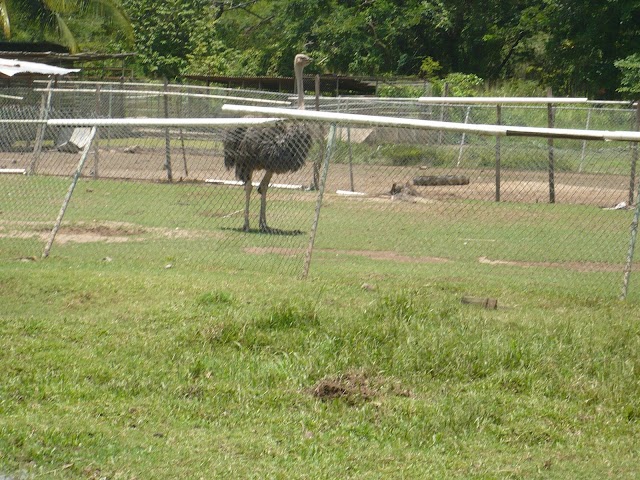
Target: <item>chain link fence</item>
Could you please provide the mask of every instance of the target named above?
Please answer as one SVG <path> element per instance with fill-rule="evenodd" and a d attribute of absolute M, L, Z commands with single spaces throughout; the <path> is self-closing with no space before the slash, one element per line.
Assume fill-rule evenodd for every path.
<path fill-rule="evenodd" d="M 5 89 L 0 104 L 0 262 L 36 260 L 46 252 L 57 259 L 81 258 L 119 268 L 143 266 L 262 271 L 304 274 L 313 254 L 312 271 L 348 274 L 355 264 L 374 279 L 406 271 L 453 282 L 472 278 L 491 291 L 498 291 L 505 276 L 527 288 L 574 291 L 577 295 L 619 296 L 627 263 L 636 187 L 637 144 L 631 142 L 499 136 L 389 124 L 381 125 L 343 120 L 250 120 L 221 109 L 225 103 L 274 107 L 293 106 L 293 95 L 176 85 L 60 83 L 43 83 L 34 89 Z M 408 100 L 345 98 L 307 98 L 308 110 L 456 122 L 470 126 L 498 124 L 543 127 L 550 125 L 547 106 L 430 105 Z M 637 131 L 636 109 L 627 105 L 589 104 L 553 108 L 553 126 L 560 128 Z M 275 173 L 268 184 L 260 185 L 266 167 Z M 633 284 L 629 294 L 637 298 L 640 291 Z"/>

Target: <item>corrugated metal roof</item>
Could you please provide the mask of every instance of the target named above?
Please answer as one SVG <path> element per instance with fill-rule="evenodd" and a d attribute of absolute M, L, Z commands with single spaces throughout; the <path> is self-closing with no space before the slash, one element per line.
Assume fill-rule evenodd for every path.
<path fill-rule="evenodd" d="M 236 88 L 253 88 L 262 90 L 292 92 L 294 88 L 294 77 L 248 76 L 226 76 L 204 75 L 188 75 L 183 78 L 204 82 L 208 84 L 213 83 L 221 84 Z M 347 93 L 365 95 L 371 95 L 375 94 L 376 89 L 374 85 L 352 77 L 335 75 L 320 75 L 320 91 L 338 94 Z M 313 90 L 314 80 L 314 76 L 304 76 L 305 89 L 309 90 Z"/>
<path fill-rule="evenodd" d="M 56 75 L 64 75 L 80 71 L 80 69 L 69 69 L 52 66 L 45 64 L 25 61 L 0 58 L 0 75 L 7 77 L 12 77 L 21 74 Z"/>

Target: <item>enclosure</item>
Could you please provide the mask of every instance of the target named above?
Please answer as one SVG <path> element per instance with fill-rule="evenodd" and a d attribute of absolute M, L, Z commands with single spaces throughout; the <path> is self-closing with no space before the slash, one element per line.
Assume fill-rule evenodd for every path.
<path fill-rule="evenodd" d="M 33 90 L 5 91 L 9 98 L 0 98 L 0 261 L 42 261 L 43 254 L 63 258 L 71 265 L 77 257 L 126 266 L 134 263 L 159 268 L 274 271 L 289 275 L 318 275 L 357 264 L 378 279 L 409 271 L 423 273 L 424 280 L 475 278 L 479 292 L 498 293 L 505 277 L 529 290 L 562 290 L 581 296 L 620 297 L 631 270 L 633 208 L 636 202 L 637 108 L 625 104 L 511 105 L 436 104 L 410 100 L 355 98 L 307 98 L 307 112 L 290 111 L 292 115 L 270 114 L 267 107 L 292 107 L 291 95 L 200 87 L 48 82 Z M 296 125 L 305 130 L 311 140 L 309 145 L 291 144 L 305 151 L 305 165 L 294 172 L 275 174 L 266 195 L 266 214 L 273 233 L 261 233 L 258 227 L 260 193 L 251 192 L 249 232 L 242 230 L 246 191 L 233 170 L 224 166 L 230 140 L 249 129 L 267 143 L 275 128 L 288 129 Z M 512 130 L 509 136 L 500 125 L 555 128 L 558 134 Z M 637 299 L 639 290 L 632 279 L 628 295 Z M 597 131 L 590 134 L 564 131 L 568 129 Z M 260 183 L 262 172 L 256 172 L 252 181 Z M 245 104 L 247 110 L 222 106 Z"/>

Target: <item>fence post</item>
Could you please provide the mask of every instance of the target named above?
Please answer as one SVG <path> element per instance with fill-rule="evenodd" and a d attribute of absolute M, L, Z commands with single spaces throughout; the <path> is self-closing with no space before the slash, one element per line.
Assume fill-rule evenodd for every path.
<path fill-rule="evenodd" d="M 446 118 L 445 110 L 445 106 L 444 101 L 441 105 L 440 113 L 440 117 L 439 119 L 442 123 Z M 449 95 L 450 86 L 448 82 L 445 82 L 444 87 L 442 93 L 442 97 L 448 97 Z M 444 131 L 440 129 L 438 139 L 438 144 L 441 145 L 444 140 Z"/>
<path fill-rule="evenodd" d="M 96 179 L 99 177 L 99 132 L 100 131 L 96 130 L 94 142 L 94 159 L 93 178 Z M 101 88 L 100 84 L 96 84 L 96 106 L 95 117 L 100 119 L 101 97 Z"/>
<path fill-rule="evenodd" d="M 313 173 L 312 177 L 311 190 L 318 190 L 319 186 L 320 166 L 322 162 L 322 150 L 320 147 L 318 157 L 313 163 Z M 314 87 L 315 89 L 315 110 L 319 111 L 320 107 L 320 103 L 319 99 L 320 95 L 320 76 L 316 74 Z M 294 94 L 297 93 L 294 87 Z M 323 129 L 321 126 L 321 132 Z"/>
<path fill-rule="evenodd" d="M 29 170 L 29 174 L 36 174 L 37 164 L 41 155 L 42 147 L 47 126 L 46 122 L 48 119 L 51 107 L 52 95 L 52 89 L 53 79 L 50 79 L 44 92 L 41 100 L 40 119 L 42 123 L 38 127 L 33 152 L 33 156 Z"/>
<path fill-rule="evenodd" d="M 631 226 L 631 236 L 624 271 L 623 284 L 622 293 L 620 299 L 625 300 L 628 294 L 629 282 L 633 263 L 634 251 L 637 238 L 638 225 L 640 217 L 640 192 L 639 192 L 633 219 Z"/>
<path fill-rule="evenodd" d="M 585 157 L 587 141 L 583 140 L 582 148 L 581 153 L 581 158 L 578 173 L 582 173 Z M 585 130 L 589 130 L 591 117 L 592 113 L 592 109 L 593 108 L 589 107 L 587 112 L 587 116 Z"/>
<path fill-rule="evenodd" d="M 185 144 L 184 137 L 184 132 L 182 126 L 179 129 L 179 137 L 181 144 L 181 148 L 183 160 L 183 166 L 185 177 L 188 177 L 188 166 L 187 161 Z M 178 100 L 177 107 L 178 111 L 177 116 L 182 119 L 182 97 Z M 187 112 L 189 112 L 189 107 L 188 103 L 189 97 L 186 97 L 187 103 Z"/>
<path fill-rule="evenodd" d="M 43 258 L 48 257 L 56 235 L 59 229 L 72 195 L 85 164 L 90 148 L 92 147 L 93 141 L 97 131 L 97 127 L 93 126 L 91 130 L 87 144 L 83 151 L 70 185 L 51 233 L 42 255 Z"/>
<path fill-rule="evenodd" d="M 500 136 L 496 136 L 496 148 L 495 157 L 496 161 L 495 166 L 495 201 L 500 203 L 501 197 L 501 141 Z M 502 124 L 501 104 L 497 104 L 496 109 L 496 113 L 497 117 L 496 122 L 497 126 Z"/>
<path fill-rule="evenodd" d="M 164 167 L 167 172 L 167 177 L 170 184 L 173 180 L 171 161 L 171 157 L 170 150 L 171 152 L 170 137 L 170 131 L 169 127 L 165 127 L 165 162 Z M 164 84 L 164 88 L 165 94 L 163 95 L 164 111 L 165 118 L 169 118 L 168 96 L 166 93 L 168 90 L 168 81 L 165 77 Z"/>
<path fill-rule="evenodd" d="M 636 167 L 638 159 L 638 143 L 633 141 L 632 148 L 631 170 L 630 175 L 629 200 L 628 205 L 633 205 L 636 179 Z M 640 132 L 640 99 L 636 103 L 636 115 L 635 122 L 636 130 Z"/>
<path fill-rule="evenodd" d="M 461 140 L 456 167 L 459 167 L 460 165 L 463 153 L 464 146 L 466 138 L 466 132 L 462 132 Z M 468 122 L 470 114 L 471 106 L 469 105 L 466 110 L 465 118 L 464 122 L 466 126 Z"/>
<path fill-rule="evenodd" d="M 555 170 L 554 147 L 554 143 L 553 138 L 548 138 L 548 157 L 549 163 L 548 167 L 549 177 L 549 199 L 550 203 L 555 203 Z M 547 103 L 548 117 L 548 128 L 554 128 L 555 120 L 554 108 L 552 103 Z M 552 97 L 552 89 L 548 87 L 547 94 L 548 97 Z"/>
<path fill-rule="evenodd" d="M 113 86 L 109 85 L 109 90 L 108 111 L 107 118 L 111 119 L 112 118 L 113 96 Z M 107 127 L 107 148 L 109 149 L 111 145 L 111 129 Z"/>
<path fill-rule="evenodd" d="M 303 267 L 302 279 L 306 279 L 308 276 L 313 248 L 314 246 L 323 198 L 329 165 L 330 158 L 332 155 L 335 143 L 336 131 L 336 124 L 332 123 L 330 127 L 323 165 L 323 170 L 320 179 L 313 223 L 310 235 L 309 244 L 305 256 L 304 269 Z"/>

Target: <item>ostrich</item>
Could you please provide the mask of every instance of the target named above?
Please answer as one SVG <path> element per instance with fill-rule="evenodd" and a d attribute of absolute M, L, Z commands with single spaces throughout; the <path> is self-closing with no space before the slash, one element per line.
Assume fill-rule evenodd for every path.
<path fill-rule="evenodd" d="M 266 196 L 269 183 L 274 173 L 294 172 L 300 169 L 304 164 L 312 142 L 312 137 L 307 127 L 301 124 L 288 124 L 284 122 L 278 122 L 272 127 L 240 127 L 232 130 L 225 136 L 224 145 L 225 167 L 230 169 L 235 167 L 236 178 L 244 183 L 245 197 L 244 223 L 243 230 L 249 232 L 249 208 L 253 173 L 258 170 L 266 170 L 258 188 L 261 198 L 259 222 L 259 230 L 263 233 L 283 233 L 282 231 L 268 227 L 266 220 Z M 304 54 L 297 54 L 294 60 L 294 68 L 296 85 L 298 94 L 298 109 L 304 109 L 303 68 L 313 60 Z"/>

